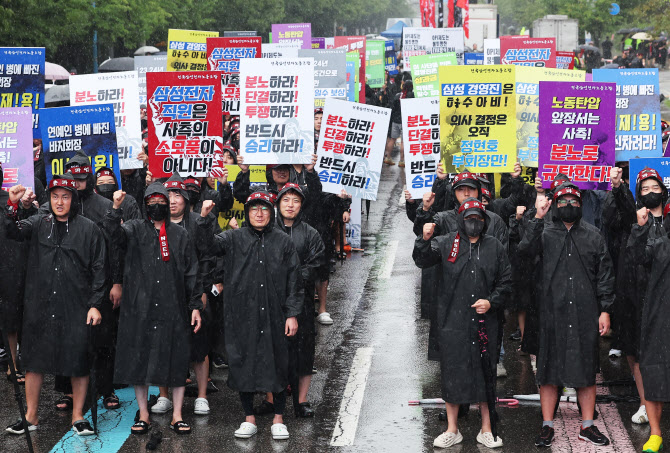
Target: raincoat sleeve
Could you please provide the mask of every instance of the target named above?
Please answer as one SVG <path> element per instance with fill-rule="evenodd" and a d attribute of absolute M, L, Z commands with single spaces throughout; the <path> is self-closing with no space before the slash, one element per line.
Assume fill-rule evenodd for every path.
<path fill-rule="evenodd" d="M 228 230 L 216 235 L 213 232 L 212 221 L 213 223 L 213 216 L 208 216 L 204 218 L 198 215 L 197 220 L 198 229 L 197 230 L 197 248 L 202 257 L 208 257 L 223 256 L 231 245 L 231 235 L 234 230 Z"/>
<path fill-rule="evenodd" d="M 190 238 L 187 238 L 184 253 L 185 272 L 184 273 L 184 287 L 186 292 L 188 309 L 193 310 L 202 310 L 203 308 L 201 297 L 203 293 L 202 288 L 202 284 L 200 280 L 198 260 L 195 249 L 192 245 Z"/>
<path fill-rule="evenodd" d="M 103 234 L 97 226 L 93 226 L 95 232 L 92 238 L 89 251 L 90 256 L 89 259 L 91 275 L 92 276 L 91 285 L 92 294 L 87 303 L 88 308 L 100 308 L 102 304 L 105 294 L 106 272 L 105 266 L 106 258 L 106 247 Z"/>
<path fill-rule="evenodd" d="M 316 230 L 310 229 L 309 246 L 309 255 L 301 267 L 301 275 L 304 283 L 316 281 L 316 270 L 324 264 L 325 256 L 325 246 L 320 236 Z"/>
<path fill-rule="evenodd" d="M 233 192 L 234 198 L 238 200 L 240 203 L 244 204 L 249 196 L 251 195 L 250 170 L 246 172 L 240 171 L 237 176 L 234 182 L 233 187 Z"/>
<path fill-rule="evenodd" d="M 430 223 L 434 221 L 433 219 L 435 216 L 435 212 L 432 207 L 426 212 L 423 208 L 423 204 L 421 201 L 416 209 L 416 213 L 415 217 L 413 230 L 414 234 L 418 236 L 422 236 L 423 232 L 423 227 L 426 223 Z M 437 230 L 435 234 L 437 235 Z"/>
<path fill-rule="evenodd" d="M 636 208 L 635 201 L 631 192 L 626 184 L 622 183 L 619 187 L 613 189 L 607 194 L 603 205 L 602 218 L 604 225 L 609 232 L 629 232 L 632 224 L 636 223 Z"/>
<path fill-rule="evenodd" d="M 522 238 L 518 246 L 518 251 L 521 256 L 532 258 L 541 254 L 542 252 L 542 235 L 544 228 L 544 219 L 539 219 L 532 217 L 534 218 L 529 219 L 524 228 L 522 234 Z"/>
<path fill-rule="evenodd" d="M 423 232 L 415 241 L 413 252 L 412 256 L 417 267 L 424 269 L 431 267 L 441 262 L 441 252 L 436 238 L 434 237 L 427 241 L 423 240 Z"/>
<path fill-rule="evenodd" d="M 600 236 L 600 243 L 597 248 L 598 252 L 598 268 L 596 277 L 597 281 L 596 292 L 601 313 L 603 312 L 612 313 L 614 297 L 615 282 L 613 264 L 611 258 L 606 246 L 604 237 Z"/>
<path fill-rule="evenodd" d="M 445 209 L 446 205 L 446 199 L 450 194 L 448 189 L 449 183 L 447 179 L 442 180 L 436 177 L 432 186 L 431 190 L 435 195 L 435 202 L 433 206 L 439 206 L 439 208 L 435 208 L 441 210 Z"/>
<path fill-rule="evenodd" d="M 319 177 L 317 172 L 315 170 L 309 171 L 304 169 L 305 177 L 304 175 L 306 185 L 308 190 L 307 196 L 310 202 L 315 202 L 321 197 L 322 189 L 322 184 Z"/>
<path fill-rule="evenodd" d="M 286 318 L 295 317 L 301 313 L 303 309 L 304 297 L 304 291 L 300 268 L 300 260 L 297 252 L 291 241 L 287 239 L 283 255 L 287 257 L 287 288 L 288 292 L 284 308 Z M 224 233 L 218 236 L 222 236 L 226 233 Z"/>
<path fill-rule="evenodd" d="M 511 268 L 506 247 L 498 241 L 497 244 L 497 257 L 496 257 L 498 265 L 494 288 L 489 297 L 489 301 L 492 309 L 498 310 L 503 308 L 511 293 Z"/>
<path fill-rule="evenodd" d="M 505 250 L 509 250 L 509 236 L 508 229 L 504 221 L 499 221 L 495 222 L 495 226 L 491 234 L 501 242 L 505 249 Z"/>
<path fill-rule="evenodd" d="M 119 257 L 120 256 L 124 256 L 127 242 L 126 231 L 129 227 L 127 222 L 122 225 L 123 209 L 112 209 L 108 211 L 103 219 L 101 226 L 110 238 L 112 245 Z"/>
<path fill-rule="evenodd" d="M 18 216 L 11 216 L 8 214 L 3 217 L 2 221 L 5 222 L 6 227 L 5 228 L 7 238 L 20 242 L 30 239 L 34 227 L 40 220 L 40 215 L 34 215 L 22 220 L 18 220 Z"/>
<path fill-rule="evenodd" d="M 649 223 L 645 223 L 644 227 L 637 224 L 632 226 L 627 245 L 627 251 L 630 255 L 634 263 L 647 266 L 651 265 L 653 257 L 653 240 L 648 240 L 649 233 L 651 228 Z"/>
<path fill-rule="evenodd" d="M 411 222 L 415 222 L 416 218 L 416 214 L 417 202 L 415 201 L 406 201 L 405 205 L 406 213 L 406 214 L 408 218 Z"/>
<path fill-rule="evenodd" d="M 218 207 L 219 211 L 226 211 L 232 208 L 234 203 L 234 199 L 232 189 L 230 183 L 223 184 L 219 183 L 217 188 L 219 196 L 219 203 Z"/>
<path fill-rule="evenodd" d="M 127 196 L 124 201 L 125 201 L 123 208 L 123 217 L 124 221 L 135 219 L 141 219 L 142 215 L 137 202 L 135 199 Z"/>

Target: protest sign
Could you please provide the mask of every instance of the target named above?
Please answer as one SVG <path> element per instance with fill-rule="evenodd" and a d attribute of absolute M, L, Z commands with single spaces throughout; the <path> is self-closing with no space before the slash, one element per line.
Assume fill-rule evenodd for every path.
<path fill-rule="evenodd" d="M 317 37 L 319 38 L 312 37 L 311 42 L 312 43 L 311 48 L 314 49 L 325 49 L 325 38 L 323 38 Z"/>
<path fill-rule="evenodd" d="M 492 66 L 478 66 L 465 66 L 440 67 L 438 71 L 441 91 L 440 104 L 442 158 L 446 173 L 457 173 L 466 169 L 472 172 L 492 173 L 511 172 L 516 162 L 516 100 L 514 94 L 515 70 L 513 66 L 496 65 Z"/>
<path fill-rule="evenodd" d="M 392 40 L 385 40 L 385 70 L 391 75 L 395 75 L 398 73 L 396 53 L 395 54 L 394 41 Z"/>
<path fill-rule="evenodd" d="M 41 47 L 28 48 L 12 47 L 0 47 L 0 108 L 23 107 L 32 107 L 32 122 L 33 138 L 37 139 L 41 138 L 40 128 L 40 110 L 44 108 L 45 78 L 45 49 Z"/>
<path fill-rule="evenodd" d="M 640 171 L 648 168 L 656 170 L 659 174 L 663 181 L 663 185 L 670 190 L 670 158 L 666 157 L 655 157 L 651 158 L 632 158 L 629 162 L 630 189 L 634 197 L 636 197 L 637 177 Z"/>
<path fill-rule="evenodd" d="M 421 199 L 424 193 L 431 190 L 436 175 L 437 167 L 440 162 L 440 123 L 439 118 L 440 102 L 439 97 L 427 98 L 401 99 L 402 127 L 405 162 L 406 166 L 405 171 L 406 185 L 412 197 L 416 199 Z"/>
<path fill-rule="evenodd" d="M 464 42 L 463 28 L 429 28 L 405 27 L 403 30 L 402 43 L 404 71 L 409 71 L 411 66 L 411 57 L 418 55 L 428 55 L 432 54 L 454 52 L 456 53 L 459 64 L 463 64 Z"/>
<path fill-rule="evenodd" d="M 366 69 L 366 40 L 365 36 L 335 36 L 332 41 L 326 40 L 326 48 L 345 48 L 349 52 L 357 51 L 359 55 L 358 68 L 358 76 L 356 82 L 356 86 L 358 93 L 358 97 L 356 98 L 356 102 L 365 103 L 365 91 Z"/>
<path fill-rule="evenodd" d="M 464 53 L 464 64 L 467 65 L 483 65 L 484 63 L 484 54 L 482 53 Z"/>
<path fill-rule="evenodd" d="M 525 66 L 517 66 L 515 70 L 516 83 L 515 88 L 517 103 L 517 158 L 523 166 L 538 167 L 538 126 L 539 104 L 539 81 L 584 81 L 584 71 L 577 71 Z"/>
<path fill-rule="evenodd" d="M 326 101 L 319 140 L 317 168 L 324 192 L 339 194 L 343 188 L 350 194 L 363 199 L 376 200 L 391 110 L 384 108 L 365 105 L 330 98 Z"/>
<path fill-rule="evenodd" d="M 570 70 L 574 69 L 574 53 L 567 51 L 556 51 L 556 68 L 559 69 L 570 69 Z"/>
<path fill-rule="evenodd" d="M 385 77 L 385 41 L 375 40 L 368 40 L 366 43 L 366 66 L 367 84 L 372 88 L 380 88 L 384 85 Z"/>
<path fill-rule="evenodd" d="M 414 93 L 416 98 L 427 97 L 435 97 L 440 95 L 440 88 L 438 74 L 438 67 L 443 66 L 449 66 L 458 64 L 456 53 L 450 51 L 450 53 L 426 55 L 420 55 L 413 57 L 411 70 L 414 86 Z"/>
<path fill-rule="evenodd" d="M 252 37 L 257 36 L 257 32 L 255 31 L 224 31 L 224 37 L 233 37 L 237 38 L 246 37 Z"/>
<path fill-rule="evenodd" d="M 207 50 L 208 66 L 211 71 L 217 71 L 221 72 L 222 93 L 222 111 L 223 115 L 239 115 L 240 103 L 239 74 L 239 63 L 241 59 L 248 58 L 260 58 L 261 54 L 261 38 L 257 37 L 225 38 L 207 38 Z"/>
<path fill-rule="evenodd" d="M 42 110 L 41 129 L 43 145 L 43 155 L 48 183 L 54 175 L 60 175 L 64 173 L 67 162 L 79 151 L 84 152 L 91 159 L 92 173 L 103 167 L 108 167 L 114 171 L 117 181 L 121 181 L 119 167 L 115 128 L 114 109 L 112 104 L 102 104 L 93 106 L 85 106 L 50 108 Z"/>
<path fill-rule="evenodd" d="M 19 184 L 34 190 L 34 163 L 33 159 L 32 108 L 28 107 L 17 107 L 15 108 L 0 108 L 0 162 L 3 174 L 2 189 L 6 190 L 15 185 Z"/>
<path fill-rule="evenodd" d="M 296 42 L 300 43 L 300 49 L 312 49 L 311 30 L 311 23 L 295 23 L 293 24 L 272 24 L 272 43 Z"/>
<path fill-rule="evenodd" d="M 500 38 L 500 49 L 501 63 L 522 66 L 531 66 L 552 68 L 556 68 L 556 38 L 530 38 L 526 36 L 504 36 Z"/>
<path fill-rule="evenodd" d="M 74 75 L 70 77 L 70 105 L 85 105 L 112 104 L 114 109 L 115 125 L 119 164 L 121 170 L 128 169 L 143 168 L 143 162 L 137 159 L 138 154 L 143 151 L 142 144 L 139 95 L 138 80 L 137 72 L 133 71 L 126 72 Z"/>
<path fill-rule="evenodd" d="M 231 209 L 219 212 L 218 223 L 222 230 L 227 230 L 232 228 L 229 225 L 230 220 L 234 217 L 240 227 L 245 220 L 244 204 L 234 198 L 234 203 Z M 249 167 L 250 177 L 250 185 L 252 188 L 266 182 L 266 166 L 259 166 L 253 165 Z M 228 172 L 228 183 L 233 189 L 233 184 L 239 173 L 241 171 L 239 165 L 226 165 Z"/>
<path fill-rule="evenodd" d="M 323 108 L 325 103 L 325 99 L 329 97 L 333 97 L 341 99 L 346 99 L 347 95 L 346 76 L 346 53 L 344 49 L 312 49 L 306 50 L 300 49 L 298 53 L 300 58 L 313 58 L 315 67 L 314 72 L 314 108 Z"/>
<path fill-rule="evenodd" d="M 615 162 L 615 123 L 616 85 L 612 83 L 580 82 L 560 82 L 540 81 L 539 86 L 539 177 L 543 180 L 543 188 L 550 188 L 552 182 L 558 173 L 564 174 L 581 189 L 596 190 L 608 190 L 610 186 L 610 170 Z"/>
<path fill-rule="evenodd" d="M 206 39 L 210 37 L 218 37 L 220 32 L 190 30 L 168 29 L 168 48 L 167 71 L 207 71 L 207 52 Z"/>
<path fill-rule="evenodd" d="M 146 72 L 163 72 L 167 71 L 167 55 L 149 55 L 147 56 L 134 56 L 134 68 L 138 74 L 139 100 L 140 104 L 146 105 L 147 101 L 146 80 Z"/>
<path fill-rule="evenodd" d="M 346 55 L 347 79 L 347 100 L 351 102 L 357 102 L 359 93 L 356 87 L 357 87 L 358 67 L 359 57 L 357 52 L 348 52 Z"/>
<path fill-rule="evenodd" d="M 353 248 L 361 249 L 362 225 L 362 200 L 359 198 L 352 198 L 351 205 L 350 219 L 345 228 L 346 230 L 346 239 L 349 245 Z"/>
<path fill-rule="evenodd" d="M 488 38 L 484 40 L 484 64 L 489 65 L 500 64 L 500 38 Z"/>
<path fill-rule="evenodd" d="M 211 71 L 171 73 L 147 73 L 149 168 L 155 178 L 168 177 L 177 171 L 180 175 L 209 176 L 216 164 L 215 159 L 222 151 L 222 110 L 220 73 Z"/>
<path fill-rule="evenodd" d="M 296 43 L 262 43 L 262 58 L 281 59 L 287 59 L 298 58 L 298 53 L 300 49 L 300 45 Z"/>
<path fill-rule="evenodd" d="M 661 157 L 663 154 L 661 132 L 661 115 L 659 99 L 659 74 L 658 69 L 593 69 L 593 82 L 616 82 L 616 161 L 625 161 L 638 157 Z"/>
<path fill-rule="evenodd" d="M 244 59 L 240 63 L 241 110 L 240 153 L 244 158 L 245 164 L 288 164 L 310 163 L 314 152 L 314 58 L 309 58 L 288 59 Z"/>

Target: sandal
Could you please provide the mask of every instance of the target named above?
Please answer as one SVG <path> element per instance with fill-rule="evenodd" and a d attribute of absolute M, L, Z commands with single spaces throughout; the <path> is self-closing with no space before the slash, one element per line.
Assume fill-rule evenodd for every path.
<path fill-rule="evenodd" d="M 140 435 L 146 434 L 151 428 L 151 424 L 144 421 L 140 420 L 140 413 L 139 409 L 136 413 L 134 420 L 135 422 L 131 428 L 131 433 L 135 434 Z M 134 428 L 141 428 L 139 429 L 132 429 Z"/>
<path fill-rule="evenodd" d="M 190 434 L 191 430 L 191 429 L 190 425 L 182 420 L 183 421 L 178 421 L 173 424 L 170 424 L 170 428 L 176 432 L 176 433 L 181 435 L 186 434 Z M 183 429 L 183 428 L 187 428 L 188 429 Z"/>
<path fill-rule="evenodd" d="M 16 380 L 19 385 L 24 385 L 25 383 L 25 375 L 21 374 L 21 373 L 17 371 L 15 372 L 16 376 Z M 13 382 L 11 372 L 10 374 L 6 374 L 6 378 L 8 382 Z"/>
<path fill-rule="evenodd" d="M 112 394 L 108 396 L 103 399 L 103 405 L 105 409 L 110 410 L 115 410 L 119 408 L 120 406 L 120 402 L 118 397 L 113 393 Z"/>
<path fill-rule="evenodd" d="M 62 412 L 72 410 L 73 406 L 73 401 L 72 397 L 65 395 L 63 395 L 60 400 L 59 400 L 55 403 L 55 407 L 57 411 L 61 411 Z M 64 407 L 60 407 L 63 406 L 64 404 Z"/>

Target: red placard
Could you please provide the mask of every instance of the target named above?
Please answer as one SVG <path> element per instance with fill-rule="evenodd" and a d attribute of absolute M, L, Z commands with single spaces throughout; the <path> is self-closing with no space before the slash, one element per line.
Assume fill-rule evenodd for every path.
<path fill-rule="evenodd" d="M 239 61 L 243 58 L 260 58 L 262 37 L 217 37 L 207 39 L 207 53 L 208 67 L 210 71 L 218 71 L 222 73 L 222 110 L 224 115 L 239 115 L 240 100 L 239 77 Z"/>
<path fill-rule="evenodd" d="M 574 69 L 574 53 L 569 51 L 556 51 L 556 68 L 561 69 Z"/>
<path fill-rule="evenodd" d="M 365 72 L 366 60 L 366 40 L 365 36 L 334 36 L 334 46 L 327 45 L 327 48 L 344 48 L 348 51 L 359 51 L 359 60 L 360 64 L 359 69 L 359 103 L 365 104 L 365 78 L 366 70 Z"/>
<path fill-rule="evenodd" d="M 556 38 L 532 38 L 524 36 L 504 36 L 500 38 L 500 55 L 502 64 L 511 64 L 523 66 L 532 66 L 539 67 L 556 68 Z"/>
<path fill-rule="evenodd" d="M 154 178 L 168 177 L 178 171 L 180 175 L 209 176 L 216 165 L 217 156 L 222 152 L 222 126 L 221 73 L 210 71 L 198 72 L 147 72 L 147 102 L 149 161 L 149 168 Z"/>

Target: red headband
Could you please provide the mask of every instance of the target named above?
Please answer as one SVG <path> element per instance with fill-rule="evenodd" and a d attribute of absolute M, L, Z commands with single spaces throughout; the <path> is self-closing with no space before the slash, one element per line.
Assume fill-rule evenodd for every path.
<path fill-rule="evenodd" d="M 488 188 L 483 187 L 481 188 L 482 192 L 482 195 L 487 197 L 490 201 L 491 197 L 491 194 Z"/>
<path fill-rule="evenodd" d="M 271 204 L 273 204 L 272 198 L 270 194 L 263 192 L 255 192 L 248 197 L 245 204 L 246 204 L 252 201 L 258 200 L 267 202 Z"/>
<path fill-rule="evenodd" d="M 561 185 L 569 181 L 568 179 L 560 178 L 559 179 L 555 179 L 551 184 L 551 190 L 553 190 L 560 186 Z"/>
<path fill-rule="evenodd" d="M 164 200 L 167 200 L 165 196 L 161 194 L 157 193 L 156 194 L 152 194 L 145 197 L 145 200 L 148 201 L 155 198 L 160 198 Z"/>
<path fill-rule="evenodd" d="M 73 174 L 88 174 L 92 173 L 92 169 L 90 165 L 87 165 L 83 166 L 72 166 L 67 169 Z"/>
<path fill-rule="evenodd" d="M 172 189 L 175 189 L 186 190 L 184 182 L 180 181 L 168 181 L 164 183 L 164 185 L 168 190 Z"/>
<path fill-rule="evenodd" d="M 459 208 L 458 212 L 459 214 L 469 209 L 479 209 L 483 211 L 485 211 L 485 207 L 480 201 L 476 200 L 471 200 L 473 201 L 468 201 L 462 204 Z"/>
<path fill-rule="evenodd" d="M 460 173 L 453 178 L 452 185 L 453 185 L 458 182 L 468 179 L 478 182 L 478 180 L 475 174 L 474 174 L 470 172 L 467 171 Z"/>
<path fill-rule="evenodd" d="M 638 184 L 645 179 L 654 178 L 655 178 L 660 181 L 663 181 L 659 174 L 656 170 L 648 168 L 646 168 L 639 172 L 638 174 L 636 183 Z"/>
<path fill-rule="evenodd" d="M 66 188 L 71 188 L 76 190 L 76 182 L 73 180 L 62 178 L 60 179 L 52 179 L 50 183 L 48 188 L 50 189 L 59 187 Z"/>
<path fill-rule="evenodd" d="M 554 201 L 558 199 L 560 197 L 568 194 L 573 195 L 577 197 L 581 200 L 581 192 L 577 189 L 573 187 L 567 187 L 559 190 L 555 193 L 553 199 Z"/>
<path fill-rule="evenodd" d="M 97 176 L 98 178 L 102 176 L 108 176 L 115 177 L 114 173 L 112 171 L 105 169 L 103 170 L 98 171 Z"/>
<path fill-rule="evenodd" d="M 194 178 L 188 178 L 184 180 L 184 185 L 191 185 L 189 184 L 196 185 L 199 189 L 201 186 L 201 185 L 200 181 Z"/>

